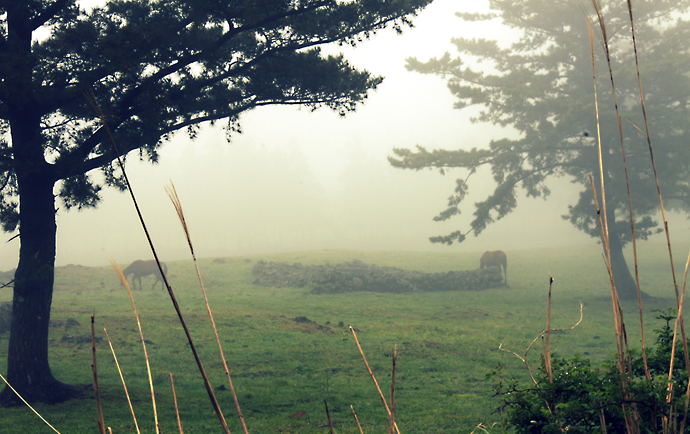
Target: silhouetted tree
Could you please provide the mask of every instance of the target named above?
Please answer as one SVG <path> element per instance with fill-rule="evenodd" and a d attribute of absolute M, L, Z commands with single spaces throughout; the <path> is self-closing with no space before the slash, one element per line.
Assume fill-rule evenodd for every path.
<path fill-rule="evenodd" d="M 456 38 L 452 41 L 460 55 L 453 57 L 449 53 L 422 63 L 415 58 L 407 59 L 407 69 L 421 73 L 435 74 L 447 79 L 449 89 L 457 98 L 454 108 L 461 109 L 476 105 L 482 109 L 473 121 L 515 128 L 520 138 L 494 140 L 485 148 L 429 151 L 419 145 L 416 150 L 396 149 L 388 161 L 395 167 L 413 169 L 433 168 L 442 172 L 459 167 L 467 172 L 458 181 L 447 208 L 434 218 L 440 222 L 460 214 L 460 206 L 469 190 L 468 178 L 482 166 L 489 166 L 497 187 L 486 200 L 476 203 L 470 229 L 432 238 L 432 242 L 450 243 L 463 241 L 469 232 L 481 233 L 488 224 L 507 215 L 517 206 L 517 190 L 522 189 L 528 196 L 545 198 L 551 193 L 545 182 L 551 177 L 566 177 L 583 186 L 579 199 L 563 217 L 590 236 L 600 239 L 588 173 L 598 178 L 598 160 L 596 148 L 596 123 L 590 47 L 585 15 L 580 2 L 570 1 L 556 3 L 544 0 L 491 0 L 488 14 L 457 13 L 465 22 L 499 20 L 508 27 L 522 31 L 520 37 L 508 47 L 501 47 L 495 40 Z M 690 81 L 686 72 L 690 69 L 690 24 L 686 19 L 690 1 L 662 1 L 634 4 L 636 36 L 640 53 L 642 79 L 664 202 L 669 208 L 687 213 L 690 209 L 690 131 L 687 120 L 690 114 Z M 625 2 L 603 9 L 614 62 L 613 67 L 619 104 L 622 111 L 626 153 L 638 239 L 644 239 L 659 231 L 656 216 L 659 206 L 646 139 L 633 125 L 644 130 L 631 39 L 630 22 Z M 613 270 L 617 287 L 622 298 L 636 297 L 636 287 L 623 255 L 623 248 L 631 239 L 620 142 L 603 50 L 598 50 L 597 71 L 604 154 L 606 197 Z"/>
<path fill-rule="evenodd" d="M 123 188 L 123 180 L 105 130 L 84 94 L 92 92 L 102 108 L 121 155 L 137 149 L 140 156 L 155 163 L 161 145 L 182 128 L 194 139 L 201 123 L 227 122 L 228 133 L 238 130 L 238 114 L 257 107 L 276 104 L 304 105 L 312 108 L 327 107 L 343 115 L 353 110 L 382 79 L 354 68 L 341 56 L 324 56 L 316 46 L 333 42 L 355 44 L 377 30 L 390 26 L 399 32 L 429 0 L 111 0 L 91 10 L 80 9 L 77 0 L 0 0 L 0 196 L 0 221 L 5 231 L 19 230 L 21 245 L 15 279 L 7 379 L 28 401 L 57 402 L 73 397 L 76 389 L 53 378 L 48 361 L 48 330 L 54 278 L 56 196 L 66 209 L 97 206 L 102 185 Z M 17 402 L 15 395 L 6 387 L 0 395 L 0 404 L 7 405 Z"/>

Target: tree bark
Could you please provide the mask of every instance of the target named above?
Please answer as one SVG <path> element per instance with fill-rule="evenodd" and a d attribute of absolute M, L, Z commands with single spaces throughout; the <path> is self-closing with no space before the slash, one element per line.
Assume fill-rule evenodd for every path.
<path fill-rule="evenodd" d="M 610 243 L 611 266 L 615 284 L 619 299 L 624 300 L 637 300 L 637 285 L 634 278 L 631 273 L 623 253 L 623 247 L 618 234 L 612 231 L 609 233 Z M 648 295 L 642 291 L 642 297 L 647 299 Z"/>
<path fill-rule="evenodd" d="M 63 401 L 77 395 L 77 388 L 59 382 L 52 374 L 48 361 L 48 340 L 50 313 L 53 289 L 56 242 L 55 202 L 53 188 L 57 179 L 50 164 L 45 160 L 41 130 L 41 112 L 33 94 L 32 70 L 35 60 L 31 54 L 32 29 L 30 25 L 31 4 L 26 2 L 13 2 L 7 12 L 8 30 L 8 44 L 15 55 L 10 60 L 17 73 L 8 79 L 6 86 L 12 90 L 7 93 L 5 102 L 8 106 L 13 155 L 19 198 L 19 221 L 20 243 L 19 261 L 15 275 L 14 290 L 7 365 L 7 380 L 22 397 L 30 402 L 54 403 Z M 22 403 L 13 391 L 6 387 L 0 394 L 0 405 L 5 406 Z"/>
<path fill-rule="evenodd" d="M 29 402 L 57 403 L 78 396 L 78 388 L 60 382 L 52 375 L 48 360 L 48 336 L 54 277 L 55 245 L 56 228 L 53 189 L 53 181 L 35 175 L 24 178 L 20 185 L 20 197 L 21 241 L 19 261 L 15 277 L 8 355 L 7 380 L 21 396 Z M 22 404 L 15 393 L 6 387 L 0 394 L 0 405 L 5 406 Z"/>

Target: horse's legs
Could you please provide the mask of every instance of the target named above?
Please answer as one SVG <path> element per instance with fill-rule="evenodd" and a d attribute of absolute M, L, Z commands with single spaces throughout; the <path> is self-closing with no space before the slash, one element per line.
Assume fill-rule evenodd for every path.
<path fill-rule="evenodd" d="M 503 272 L 505 273 L 506 277 L 506 286 L 508 286 L 508 258 L 505 257 L 505 254 L 503 257 Z"/>

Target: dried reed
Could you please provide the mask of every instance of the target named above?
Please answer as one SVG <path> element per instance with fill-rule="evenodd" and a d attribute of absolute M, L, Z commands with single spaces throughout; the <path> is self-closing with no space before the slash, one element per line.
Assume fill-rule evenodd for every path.
<path fill-rule="evenodd" d="M 374 383 L 377 390 L 386 410 L 389 420 L 391 419 L 392 415 L 391 411 L 382 392 L 374 375 L 370 368 L 357 337 L 355 332 L 352 326 L 349 326 L 350 330 L 354 338 L 356 344 L 365 364 L 367 370 L 370 376 Z M 399 434 L 400 434 L 399 430 L 396 424 L 393 424 L 394 430 Z"/>
<path fill-rule="evenodd" d="M 588 15 L 588 24 L 592 62 L 592 68 L 595 97 L 595 110 L 597 114 L 598 152 L 600 175 L 600 187 L 603 209 L 602 242 L 605 252 L 605 261 L 610 280 L 611 291 L 617 349 L 617 354 L 621 385 L 626 403 L 630 401 L 628 386 L 629 378 L 627 373 L 631 371 L 626 368 L 626 358 L 629 362 L 629 353 L 625 336 L 623 313 L 614 280 L 611 265 L 610 247 L 606 203 L 605 185 L 604 178 L 602 145 L 600 131 L 599 110 L 597 101 L 595 57 L 593 43 L 593 24 Z M 630 202 L 630 194 L 623 142 L 622 127 L 619 113 L 611 64 L 607 33 L 601 6 L 599 0 L 591 0 L 598 19 L 599 26 L 601 33 L 601 41 L 606 55 L 612 89 L 624 163 L 626 184 L 631 214 L 630 218 L 632 223 L 632 210 Z M 627 432 L 631 434 L 635 434 L 639 432 L 637 412 L 633 406 L 633 417 L 627 409 L 628 405 L 624 403 L 623 408 Z M 596 204 L 596 190 L 593 186 L 594 195 Z M 598 204 L 596 205 L 599 216 Z"/>
<path fill-rule="evenodd" d="M 553 383 L 552 367 L 551 362 L 550 334 L 551 332 L 551 305 L 552 285 L 554 280 L 552 276 L 549 279 L 548 301 L 547 314 L 547 324 L 546 328 L 545 339 L 544 364 L 548 379 L 549 383 Z"/>
<path fill-rule="evenodd" d="M 171 372 L 170 375 L 170 379 L 173 396 L 174 403 L 176 414 L 180 434 L 184 434 L 182 425 L 179 413 L 178 404 L 177 400 L 176 395 L 173 378 L 173 374 Z"/>
<path fill-rule="evenodd" d="M 17 392 L 6 379 L 1 373 L 0 375 L 0 379 L 2 379 L 6 386 L 12 390 L 21 401 L 35 414 L 49 427 L 56 433 L 59 434 L 61 433 L 55 428 L 47 421 Z"/>
<path fill-rule="evenodd" d="M 598 143 L 598 151 L 601 183 L 600 188 L 602 199 L 604 218 L 604 226 L 606 235 L 605 244 L 606 259 L 610 276 L 614 316 L 616 324 L 616 340 L 618 351 L 619 370 L 622 375 L 626 372 L 625 361 L 625 357 L 626 353 L 623 335 L 623 322 L 622 313 L 611 267 L 610 247 L 606 203 L 603 163 L 602 142 L 599 134 Z M 598 22 L 601 33 L 601 42 L 606 56 L 614 102 L 615 110 L 621 143 L 626 182 L 626 186 L 628 190 L 628 198 L 630 198 L 627 168 L 625 161 L 625 154 L 623 146 L 623 138 L 615 86 L 610 58 L 610 53 L 606 28 L 601 5 L 599 0 L 592 0 L 595 12 L 598 18 Z M 596 79 L 595 62 L 594 57 L 592 31 L 590 31 L 590 46 L 592 49 L 592 63 L 593 77 L 595 85 L 595 99 L 596 97 Z M 599 117 L 597 113 L 597 123 L 599 132 Z M 598 112 L 598 105 L 595 110 Z"/>
<path fill-rule="evenodd" d="M 233 398 L 240 422 L 244 433 L 248 434 L 247 428 L 231 378 L 220 340 L 212 312 L 208 300 L 207 295 L 199 269 L 193 246 L 181 203 L 177 194 L 173 183 L 171 181 L 170 186 L 165 187 L 166 192 L 171 200 L 175 209 L 182 226 L 184 232 L 189 246 L 198 279 L 205 303 L 207 311 L 213 330 L 216 341 L 223 364 L 226 376 Z"/>
<path fill-rule="evenodd" d="M 539 385 L 532 373 L 531 369 L 527 360 L 527 355 L 531 348 L 534 344 L 538 340 L 543 337 L 547 330 L 543 330 L 539 335 L 537 335 L 534 339 L 528 346 L 523 356 L 522 356 L 511 350 L 503 348 L 503 341 L 499 345 L 499 350 L 503 351 L 508 352 L 514 355 L 524 363 L 530 377 L 535 385 L 539 388 Z M 576 324 L 569 328 L 561 329 L 555 328 L 549 330 L 551 331 L 565 331 L 572 330 L 579 326 L 583 319 L 583 305 L 580 301 L 580 317 Z"/>
<path fill-rule="evenodd" d="M 363 434 L 363 431 L 360 424 L 357 416 L 354 410 L 353 405 L 350 405 L 352 413 L 358 428 L 360 432 L 360 434 Z"/>
<path fill-rule="evenodd" d="M 332 419 L 331 419 L 327 403 L 327 399 L 325 398 L 322 400 L 324 401 L 325 409 L 327 417 L 328 424 L 329 428 L 331 434 L 335 434 L 333 426 Z"/>
<path fill-rule="evenodd" d="M 95 310 L 91 317 L 91 327 L 92 349 L 92 366 L 91 364 L 92 371 L 94 391 L 97 410 L 98 418 L 97 422 L 100 434 L 106 434 L 105 431 L 106 430 L 104 420 L 100 396 L 100 391 L 98 382 L 97 369 L 96 347 L 95 342 Z"/>
<path fill-rule="evenodd" d="M 674 333 L 674 340 L 672 344 L 675 348 L 675 335 L 678 333 L 675 333 L 678 329 L 678 324 L 680 320 L 682 325 L 682 311 L 684 304 L 684 297 L 686 288 L 687 280 L 688 270 L 690 266 L 690 253 L 686 262 L 685 270 L 684 274 L 683 287 L 681 294 L 678 313 L 675 326 Z M 688 408 L 690 404 L 690 381 L 688 381 L 685 394 L 686 398 L 684 404 L 683 417 L 680 428 L 680 432 L 684 432 L 687 420 L 688 412 Z M 687 354 L 687 346 L 685 350 Z"/>
<path fill-rule="evenodd" d="M 151 251 L 158 266 L 161 277 L 169 295 L 184 331 L 201 375 L 208 395 L 215 413 L 225 433 L 230 434 L 230 432 L 207 376 L 180 308 L 178 302 L 163 270 L 158 256 L 137 202 L 132 188 L 127 176 L 123 162 L 107 123 L 104 115 L 94 95 L 91 89 L 86 95 L 100 118 L 122 171 L 124 180 L 131 197 L 132 201 L 145 234 Z M 156 424 L 157 430 L 159 429 L 157 422 Z"/>
<path fill-rule="evenodd" d="M 631 35 L 633 46 L 640 97 L 640 102 L 645 128 L 645 136 L 647 141 L 660 207 L 667 244 L 672 275 L 678 310 L 678 315 L 675 323 L 670 372 L 672 372 L 673 360 L 673 352 L 675 349 L 676 337 L 678 329 L 680 328 L 684 350 L 685 362 L 690 385 L 690 359 L 682 314 L 683 296 L 679 294 L 672 249 L 670 239 L 670 234 L 664 208 L 662 195 L 654 156 L 645 103 L 640 74 L 639 63 L 635 34 L 633 10 L 631 0 L 627 0 L 628 9 L 631 27 Z M 689 398 L 687 391 L 684 409 L 684 415 L 681 425 L 681 432 L 683 432 L 687 417 Z M 683 285 L 683 293 L 684 295 L 687 278 L 687 263 L 686 268 Z M 644 344 L 644 332 L 642 331 L 643 346 Z M 690 263 L 690 255 L 688 260 Z"/>
<path fill-rule="evenodd" d="M 395 426 L 395 377 L 396 369 L 397 349 L 397 345 L 395 345 L 392 357 L 392 368 L 391 391 L 391 399 L 390 397 L 391 404 L 390 408 L 391 412 L 391 425 Z"/>
<path fill-rule="evenodd" d="M 133 309 L 138 327 L 143 348 L 146 364 L 149 383 L 150 387 L 155 426 L 157 434 L 160 434 L 160 428 L 158 418 L 155 398 L 155 394 L 149 360 L 147 352 L 146 345 L 137 309 L 129 286 L 127 280 L 119 266 L 115 261 L 111 259 L 111 264 L 115 270 L 125 287 L 133 307 Z"/>
<path fill-rule="evenodd" d="M 114 350 L 113 346 L 106 329 L 104 327 L 104 331 L 110 347 L 117 368 L 122 382 L 123 386 L 132 415 L 137 433 L 140 434 L 140 432 L 135 414 L 130 397 L 125 382 L 121 369 Z"/>

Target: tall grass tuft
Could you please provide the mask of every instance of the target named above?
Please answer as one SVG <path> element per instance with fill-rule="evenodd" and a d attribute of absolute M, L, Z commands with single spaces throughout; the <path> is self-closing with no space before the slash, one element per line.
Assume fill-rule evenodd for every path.
<path fill-rule="evenodd" d="M 594 89 L 594 99 L 597 128 L 597 144 L 599 171 L 599 186 L 602 207 L 600 210 L 594 178 L 589 174 L 594 204 L 600 229 L 605 264 L 609 275 L 617 351 L 617 367 L 622 396 L 620 403 L 627 434 L 638 434 L 641 430 L 637 401 L 641 398 L 635 396 L 631 390 L 635 374 L 632 367 L 632 358 L 628 345 L 626 329 L 622 308 L 613 276 L 606 201 L 606 185 L 597 93 L 597 82 L 594 45 L 594 24 L 592 18 L 587 13 L 589 39 L 592 59 L 592 74 Z M 682 293 L 679 293 L 675 272 L 669 233 L 653 153 L 642 88 L 634 29 L 634 21 L 631 1 L 627 0 L 627 5 L 629 13 L 639 90 L 647 140 L 665 229 L 678 312 L 675 323 L 670 351 L 668 383 L 666 400 L 669 404 L 669 413 L 661 418 L 663 433 L 684 432 L 690 400 L 690 363 L 682 313 L 688 268 L 690 268 L 690 254 L 687 261 Z M 601 5 L 599 0 L 591 0 L 596 15 L 598 35 L 606 58 L 619 135 L 627 196 L 634 262 L 642 345 L 642 356 L 645 379 L 651 383 L 652 379 L 649 369 L 644 338 L 644 332 L 642 298 L 638 269 L 635 224 L 622 126 L 616 91 L 607 31 Z M 674 394 L 673 369 L 676 345 L 679 329 L 682 339 L 688 381 L 682 417 L 678 417 L 679 413 L 673 401 Z M 547 325 L 544 342 L 543 368 L 549 384 L 553 382 L 550 345 L 551 279 L 549 287 L 549 306 L 547 310 Z M 602 407 L 599 412 L 601 431 L 606 433 L 607 425 L 604 411 Z M 561 430 L 563 430 L 557 415 L 552 413 Z M 651 413 L 651 418 L 656 419 L 656 411 Z M 528 368 L 531 378 L 538 385 Z M 558 407 L 554 407 L 554 412 L 558 412 Z M 551 412 L 547 401 L 546 408 Z M 524 361 L 523 357 L 513 353 Z M 655 419 L 652 425 L 657 426 Z"/>
<path fill-rule="evenodd" d="M 91 317 L 91 331 L 92 353 L 92 364 L 91 366 L 92 370 L 95 399 L 97 408 L 98 418 L 97 422 L 98 424 L 100 434 L 106 434 L 105 430 L 106 430 L 102 408 L 101 402 L 100 391 L 98 380 L 97 369 L 96 347 L 95 330 L 95 310 Z"/>
<path fill-rule="evenodd" d="M 163 270 L 162 266 L 135 197 L 131 184 L 127 176 L 123 161 L 118 150 L 104 114 L 99 105 L 92 90 L 87 93 L 87 97 L 91 103 L 94 109 L 99 116 L 110 142 L 122 172 L 124 180 L 136 211 L 141 225 L 159 270 L 160 275 L 167 290 L 181 325 L 185 333 L 199 371 L 201 375 L 210 401 L 214 411 L 225 433 L 230 434 L 226 421 L 218 403 L 199 355 L 181 311 L 179 304 Z M 156 420 L 157 434 L 159 428 Z M 121 279 L 123 278 L 121 270 L 120 271 Z"/>
<path fill-rule="evenodd" d="M 147 350 L 146 347 L 146 343 L 144 338 L 138 313 L 132 294 L 131 290 L 127 282 L 127 280 L 119 266 L 114 260 L 110 260 L 112 265 L 126 289 L 131 302 L 136 319 L 145 358 L 150 389 L 154 417 L 154 421 L 156 429 L 156 433 L 160 434 L 160 428 L 158 420 L 157 410 L 156 406 L 155 393 Z"/>
<path fill-rule="evenodd" d="M 176 211 L 186 237 L 195 268 L 197 276 L 204 300 L 207 311 L 212 327 L 226 376 L 233 398 L 241 425 L 244 433 L 249 434 L 245 422 L 230 374 L 219 337 L 214 319 L 208 300 L 207 295 L 199 269 L 197 260 L 182 206 L 172 181 L 165 189 Z"/>
<path fill-rule="evenodd" d="M 389 406 L 385 398 L 373 373 L 367 361 L 358 339 L 354 329 L 351 325 L 349 328 L 354 338 L 357 347 L 362 357 L 368 372 L 378 392 L 386 411 L 388 417 L 387 421 L 393 421 L 393 415 Z M 392 422 L 391 426 L 394 433 L 401 434 L 396 424 Z"/>
<path fill-rule="evenodd" d="M 137 434 L 140 434 L 140 431 L 136 417 L 132 404 L 130 396 L 128 392 L 124 378 L 118 361 L 116 355 L 115 351 L 106 329 L 104 327 L 104 332 L 108 341 L 117 369 L 121 379 L 130 410 L 131 411 Z"/>
<path fill-rule="evenodd" d="M 178 404 L 175 390 L 173 378 L 173 374 L 171 372 L 170 375 L 170 379 L 173 396 L 173 398 L 178 425 L 180 433 L 180 434 L 184 434 L 182 424 L 179 413 Z"/>

